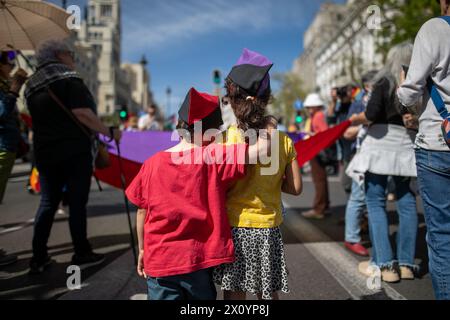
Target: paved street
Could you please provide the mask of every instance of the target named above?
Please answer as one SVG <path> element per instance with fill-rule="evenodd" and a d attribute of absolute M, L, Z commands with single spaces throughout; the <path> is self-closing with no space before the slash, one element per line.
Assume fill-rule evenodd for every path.
<path fill-rule="evenodd" d="M 44 275 L 31 277 L 26 273 L 31 253 L 32 222 L 39 200 L 38 196 L 29 195 L 25 189 L 26 179 L 19 175 L 11 178 L 4 202 L 0 207 L 0 246 L 19 255 L 19 262 L 14 265 L 0 269 L 0 299 L 145 299 L 145 282 L 135 276 L 131 252 L 128 245 L 129 239 L 127 221 L 122 200 L 122 194 L 117 190 L 104 185 L 104 192 L 99 192 L 97 186 L 93 183 L 88 211 L 89 216 L 88 233 L 96 251 L 107 254 L 105 264 L 82 272 L 82 290 L 69 291 L 66 286 L 67 275 L 66 270 L 70 262 L 72 252 L 67 215 L 57 215 L 53 228 L 49 244 L 50 252 L 55 262 Z M 346 251 L 343 246 L 344 226 L 343 220 L 346 197 L 336 177 L 331 178 L 330 187 L 333 215 L 322 221 L 307 221 L 301 217 L 300 212 L 308 208 L 313 196 L 313 185 L 306 176 L 304 193 L 299 197 L 286 197 L 284 202 L 287 210 L 283 231 L 286 248 L 291 294 L 281 294 L 281 299 L 433 299 L 431 281 L 426 266 L 425 227 L 420 213 L 420 226 L 416 256 L 423 269 L 421 279 L 383 286 L 381 291 L 370 290 L 367 286 L 366 281 L 357 271 L 357 263 L 362 259 Z M 389 203 L 392 237 L 396 234 L 395 205 Z M 26 171 L 26 166 L 19 166 Z"/>

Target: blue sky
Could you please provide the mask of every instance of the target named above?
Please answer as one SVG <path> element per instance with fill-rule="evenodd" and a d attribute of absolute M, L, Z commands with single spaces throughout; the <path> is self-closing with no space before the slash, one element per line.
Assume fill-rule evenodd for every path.
<path fill-rule="evenodd" d="M 303 34 L 313 19 L 321 4 L 326 1 L 317 0 L 122 0 L 122 61 L 138 62 L 144 53 L 149 61 L 148 67 L 151 77 L 151 88 L 158 103 L 163 108 L 166 104 L 166 89 L 169 85 L 172 89 L 171 112 L 175 112 L 190 87 L 195 87 L 201 91 L 212 92 L 212 71 L 219 68 L 225 76 L 237 60 L 244 47 L 265 54 L 275 63 L 271 73 L 291 70 L 293 61 L 302 52 Z M 68 0 L 67 4 L 84 4 L 87 0 Z M 55 4 L 61 4 L 60 0 L 52 0 Z M 346 2 L 343 0 L 327 1 L 328 2 Z M 273 83 L 275 91 L 278 86 Z"/>

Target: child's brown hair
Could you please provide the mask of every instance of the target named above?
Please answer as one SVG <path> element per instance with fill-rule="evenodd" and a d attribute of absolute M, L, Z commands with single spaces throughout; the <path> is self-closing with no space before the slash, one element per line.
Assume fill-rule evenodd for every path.
<path fill-rule="evenodd" d="M 229 99 L 232 108 L 237 119 L 238 127 L 243 130 L 254 129 L 256 130 L 265 128 L 267 124 L 266 113 L 266 109 L 271 99 L 271 92 L 270 87 L 260 95 L 253 97 L 243 89 L 237 85 L 228 77 L 225 81 L 225 86 L 227 93 L 227 98 Z"/>

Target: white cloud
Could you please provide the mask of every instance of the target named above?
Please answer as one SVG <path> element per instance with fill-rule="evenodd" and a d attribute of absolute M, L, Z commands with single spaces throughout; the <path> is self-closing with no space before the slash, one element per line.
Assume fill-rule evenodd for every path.
<path fill-rule="evenodd" d="M 123 21 L 124 25 L 124 40 L 126 48 L 130 48 L 134 51 L 139 52 L 143 49 L 150 50 L 163 49 L 176 44 L 182 44 L 186 41 L 203 35 L 207 35 L 222 31 L 237 32 L 241 31 L 250 34 L 271 28 L 277 25 L 296 25 L 300 22 L 306 7 L 310 6 L 311 1 L 307 0 L 284 1 L 256 0 L 192 0 L 186 1 L 178 0 L 159 0 L 143 1 L 139 4 L 133 0 L 133 5 L 126 9 Z"/>

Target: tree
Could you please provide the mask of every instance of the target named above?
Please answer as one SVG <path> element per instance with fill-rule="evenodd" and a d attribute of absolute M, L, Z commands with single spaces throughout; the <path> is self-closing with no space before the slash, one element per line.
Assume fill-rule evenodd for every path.
<path fill-rule="evenodd" d="M 380 38 L 377 50 L 382 53 L 385 58 L 390 48 L 397 44 L 407 41 L 413 41 L 421 26 L 428 20 L 433 17 L 440 15 L 440 8 L 437 1 L 427 0 L 405 0 L 401 1 L 397 0 L 376 0 L 376 2 L 380 7 L 384 16 L 382 27 L 379 34 Z"/>
<path fill-rule="evenodd" d="M 294 105 L 295 101 L 299 99 L 303 100 L 306 95 L 302 88 L 302 81 L 298 75 L 288 72 L 286 73 L 278 73 L 272 76 L 274 80 L 280 82 L 280 87 L 279 91 L 275 95 L 274 100 L 272 106 L 274 112 L 276 116 L 281 117 L 289 121 L 295 114 Z"/>

